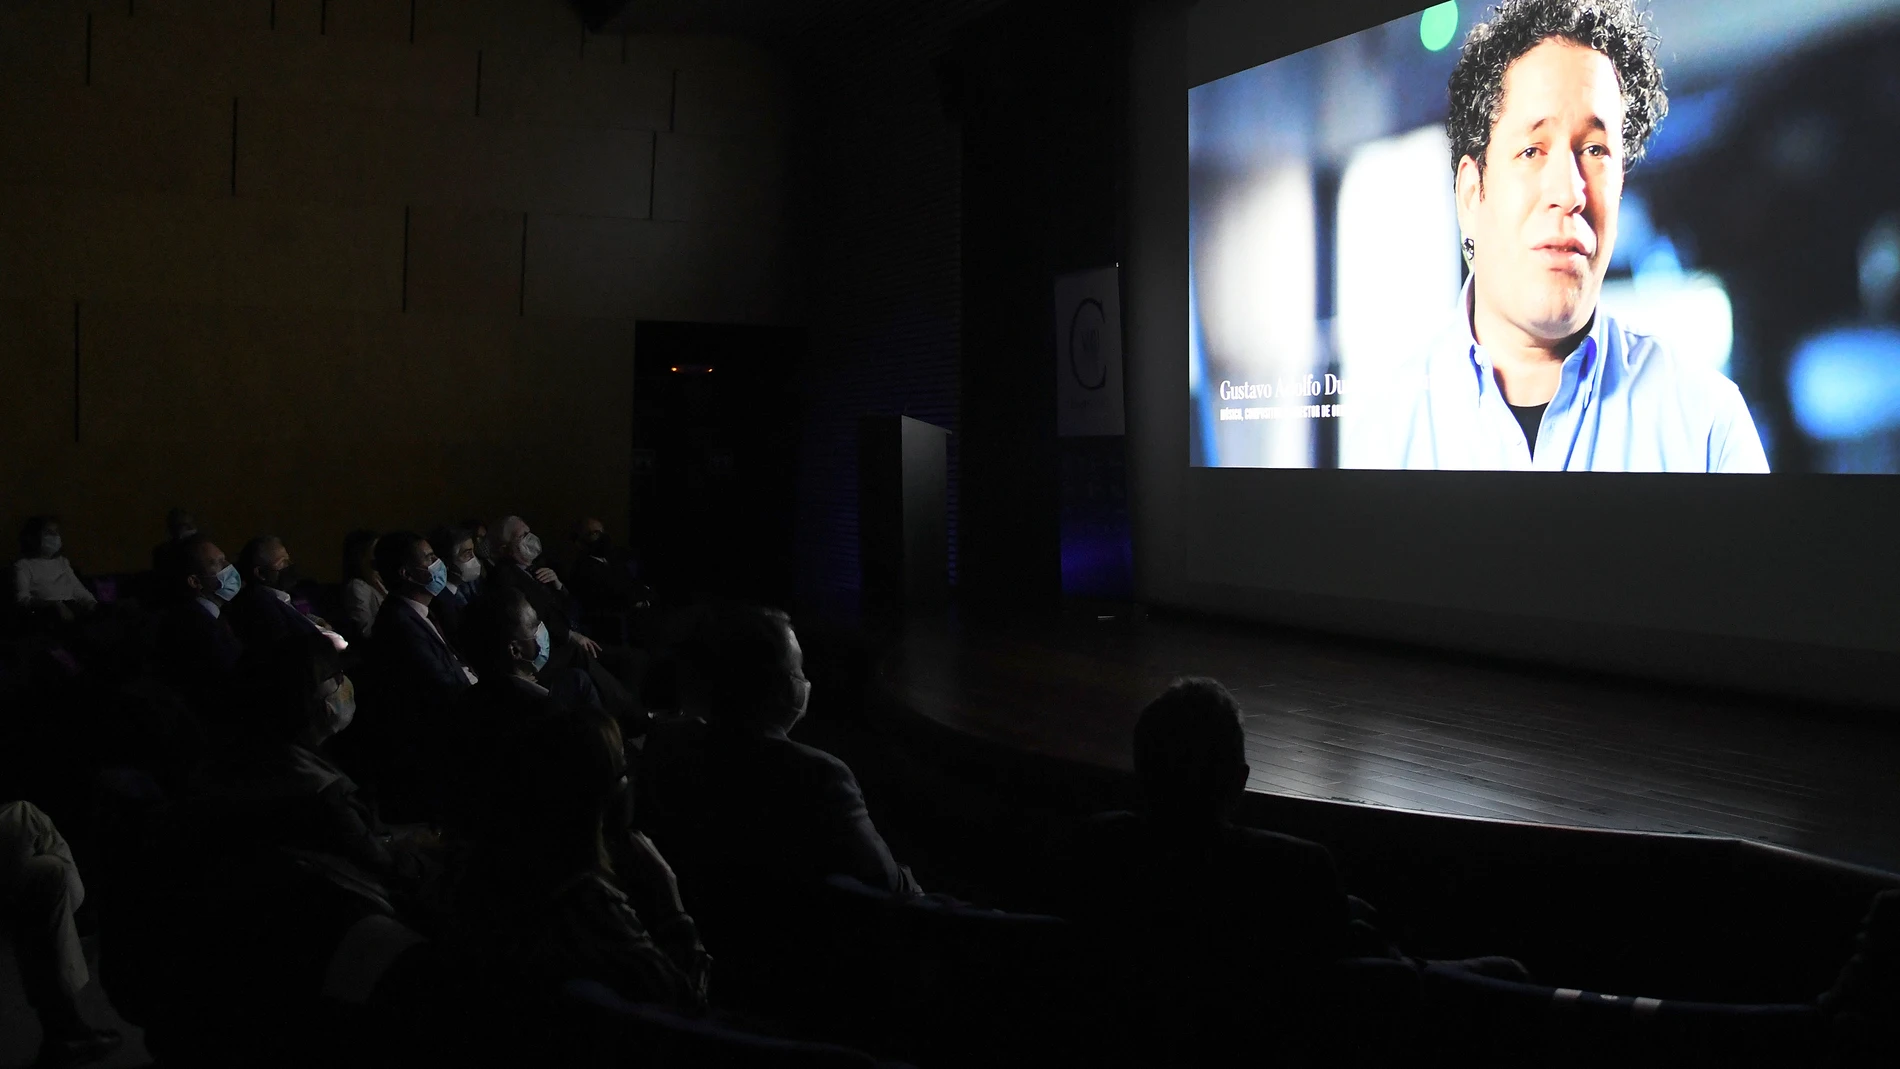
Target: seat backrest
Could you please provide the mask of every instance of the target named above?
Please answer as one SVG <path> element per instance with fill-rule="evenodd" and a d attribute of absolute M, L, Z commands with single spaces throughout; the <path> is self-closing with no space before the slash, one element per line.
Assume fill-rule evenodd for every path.
<path fill-rule="evenodd" d="M 604 1040 L 596 1049 L 605 1064 L 625 1064 L 624 1058 L 638 1055 L 640 1065 L 678 1069 L 867 1069 L 886 1064 L 867 1053 L 843 1046 L 765 1036 L 716 1019 L 689 1018 L 652 1005 L 629 1003 L 596 981 L 576 981 L 568 983 L 563 993 L 592 1032 Z"/>

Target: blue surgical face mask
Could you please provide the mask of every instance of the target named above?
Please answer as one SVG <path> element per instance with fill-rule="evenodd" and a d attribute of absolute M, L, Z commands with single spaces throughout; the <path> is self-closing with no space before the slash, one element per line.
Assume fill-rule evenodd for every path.
<path fill-rule="evenodd" d="M 439 557 L 429 567 L 430 578 L 426 588 L 429 595 L 433 596 L 440 595 L 447 586 L 447 570 L 446 565 Z"/>
<path fill-rule="evenodd" d="M 228 564 L 218 572 L 216 578 L 219 585 L 213 595 L 223 602 L 229 602 L 234 599 L 242 586 L 242 579 L 235 565 Z"/>
<path fill-rule="evenodd" d="M 551 652 L 551 645 L 549 632 L 545 623 L 539 623 L 535 635 L 537 647 L 537 653 L 532 665 L 537 674 L 548 662 Z"/>

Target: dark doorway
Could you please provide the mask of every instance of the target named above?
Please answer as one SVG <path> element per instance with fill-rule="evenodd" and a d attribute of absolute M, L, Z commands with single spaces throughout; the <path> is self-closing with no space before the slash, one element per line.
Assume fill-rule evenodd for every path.
<path fill-rule="evenodd" d="M 709 596 L 742 598 L 782 606 L 792 597 L 792 526 L 800 412 L 797 372 L 806 345 L 803 331 L 796 328 L 643 321 L 637 325 L 631 532 L 643 562 L 644 579 L 665 599 L 676 603 Z"/>

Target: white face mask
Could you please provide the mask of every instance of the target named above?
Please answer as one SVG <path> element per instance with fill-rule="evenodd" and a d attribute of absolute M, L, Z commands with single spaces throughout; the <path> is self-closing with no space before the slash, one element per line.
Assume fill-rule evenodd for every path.
<path fill-rule="evenodd" d="M 472 557 L 460 565 L 460 582 L 473 582 L 480 579 L 482 572 L 482 567 L 480 559 L 476 557 Z"/>
<path fill-rule="evenodd" d="M 538 536 L 532 533 L 528 533 L 517 542 L 517 554 L 524 565 L 530 564 L 542 555 L 542 544 Z"/>
<path fill-rule="evenodd" d="M 350 726 L 356 711 L 356 702 L 353 683 L 346 675 L 337 689 L 326 696 L 324 730 L 327 735 L 335 735 Z"/>
<path fill-rule="evenodd" d="M 40 542 L 41 556 L 48 558 L 54 558 L 59 556 L 63 547 L 63 540 L 59 534 L 42 534 Z"/>

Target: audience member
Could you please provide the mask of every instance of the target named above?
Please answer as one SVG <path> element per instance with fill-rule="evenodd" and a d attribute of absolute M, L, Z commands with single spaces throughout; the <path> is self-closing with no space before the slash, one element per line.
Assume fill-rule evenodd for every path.
<path fill-rule="evenodd" d="M 491 578 L 496 585 L 510 586 L 525 596 L 549 631 L 552 651 L 540 677 L 544 683 L 574 667 L 589 673 L 607 708 L 633 733 L 644 732 L 644 720 L 633 691 L 641 671 L 637 656 L 624 646 L 604 647 L 573 627 L 561 581 L 554 570 L 538 563 L 542 553 L 541 541 L 520 517 L 510 515 L 494 525 L 496 561 Z"/>
<path fill-rule="evenodd" d="M 558 676 L 550 675 L 545 686 L 540 678 L 549 660 L 552 645 L 548 630 L 529 603 L 516 589 L 501 586 L 474 601 L 464 615 L 462 649 L 480 682 L 464 696 L 464 704 L 471 709 L 540 709 L 548 701 L 558 708 L 603 707 L 598 694 L 586 672 L 576 669 Z"/>
<path fill-rule="evenodd" d="M 151 557 L 152 571 L 155 576 L 163 576 L 169 574 L 175 566 L 171 559 L 172 555 L 180 549 L 186 540 L 199 533 L 195 517 L 191 511 L 180 507 L 173 507 L 167 511 L 165 519 L 166 539 L 153 548 Z"/>
<path fill-rule="evenodd" d="M 446 565 L 446 587 L 434 601 L 432 615 L 452 644 L 456 642 L 460 614 L 481 591 L 481 562 L 475 555 L 475 540 L 465 529 L 456 527 L 440 527 L 429 533 L 428 538 Z"/>
<path fill-rule="evenodd" d="M 1179 679 L 1145 708 L 1135 726 L 1133 760 L 1144 803 L 1141 813 L 1117 812 L 1095 816 L 1058 857 L 1055 875 L 1063 910 L 1082 921 L 1114 929 L 1128 944 L 1131 982 L 1142 983 L 1170 1044 L 1169 1056 L 1195 1061 L 1222 1049 L 1231 1031 L 1271 1013 L 1280 1029 L 1300 1024 L 1299 995 L 1312 989 L 1318 971 L 1348 948 L 1350 908 L 1328 850 L 1316 843 L 1236 825 L 1231 821 L 1249 778 L 1239 705 L 1226 689 L 1212 679 Z"/>
<path fill-rule="evenodd" d="M 48 816 L 28 801 L 15 801 L 0 807 L 0 921 L 9 930 L 27 1003 L 37 1012 L 43 1033 L 38 1065 L 70 1065 L 103 1057 L 118 1047 L 122 1039 L 116 1031 L 96 1029 L 87 1023 L 78 1005 L 78 995 L 91 978 L 73 916 L 86 895 L 71 849 Z"/>
<path fill-rule="evenodd" d="M 356 784 L 324 755 L 325 742 L 350 726 L 356 713 L 355 687 L 342 668 L 338 652 L 324 636 L 314 630 L 263 641 L 246 652 L 238 673 L 234 700 L 242 709 L 232 741 L 202 776 L 201 816 L 205 825 L 256 846 L 267 845 L 312 851 L 343 859 L 375 877 L 389 876 L 393 869 L 386 833 L 372 806 L 359 795 Z"/>
<path fill-rule="evenodd" d="M 461 521 L 458 525 L 464 530 L 469 532 L 474 542 L 476 556 L 483 566 L 484 578 L 494 559 L 494 549 L 487 524 L 477 518 L 469 518 Z"/>
<path fill-rule="evenodd" d="M 299 580 L 288 551 L 281 538 L 271 535 L 254 537 L 241 551 L 236 565 L 244 585 L 230 604 L 229 613 L 233 631 L 248 650 L 258 648 L 292 635 L 325 634 L 340 649 L 348 644 L 324 620 L 306 615 L 293 605 L 292 595 Z"/>
<path fill-rule="evenodd" d="M 636 577 L 637 566 L 630 552 L 614 545 L 600 519 L 588 518 L 576 526 L 573 554 L 565 573 L 565 584 L 586 613 L 623 612 L 645 605 L 648 596 Z"/>
<path fill-rule="evenodd" d="M 378 614 L 368 647 L 368 660 L 379 685 L 400 692 L 408 699 L 429 708 L 440 708 L 446 698 L 474 683 L 477 679 L 431 618 L 431 605 L 446 587 L 447 568 L 427 540 L 411 532 L 394 532 L 381 536 L 376 547 L 375 570 L 389 582 L 391 595 Z"/>
<path fill-rule="evenodd" d="M 183 540 L 171 557 L 172 572 L 165 582 L 174 605 L 167 611 L 158 645 L 160 674 L 186 697 L 200 713 L 214 718 L 223 711 L 218 703 L 243 650 L 225 610 L 242 588 L 237 568 L 228 562 L 222 549 L 201 534 L 194 534 Z"/>
<path fill-rule="evenodd" d="M 378 537 L 375 531 L 357 529 L 347 534 L 343 543 L 342 558 L 344 580 L 339 593 L 345 637 L 354 644 L 370 636 L 388 594 L 385 578 L 377 573 L 374 563 Z"/>
<path fill-rule="evenodd" d="M 586 710 L 541 715 L 493 738 L 488 763 L 511 789 L 509 804 L 484 807 L 471 831 L 473 843 L 452 878 L 448 897 L 451 939 L 467 953 L 535 996 L 549 996 L 568 980 L 599 981 L 626 999 L 697 1012 L 705 1007 L 710 963 L 668 864 L 644 836 L 614 829 L 628 786 L 623 740 L 612 717 Z M 621 840 L 618 850 L 609 846 L 609 836 Z"/>
<path fill-rule="evenodd" d="M 53 614 L 62 622 L 69 623 L 98 606 L 95 597 L 80 580 L 63 552 L 62 529 L 57 517 L 37 516 L 28 519 L 22 527 L 19 538 L 20 554 L 14 565 L 14 589 L 16 606 L 28 612 Z"/>
<path fill-rule="evenodd" d="M 656 728 L 643 751 L 643 819 L 662 848 L 694 879 L 717 881 L 724 873 L 745 872 L 758 879 L 791 886 L 815 886 L 834 874 L 853 876 L 871 887 L 912 895 L 921 891 L 909 870 L 897 863 L 873 824 L 853 772 L 837 757 L 789 739 L 788 733 L 805 712 L 811 686 L 803 673 L 803 654 L 788 616 L 776 610 L 745 608 L 725 612 L 714 624 L 691 673 L 691 689 L 703 698 L 711 723 L 691 720 Z"/>

